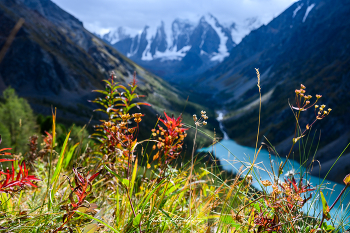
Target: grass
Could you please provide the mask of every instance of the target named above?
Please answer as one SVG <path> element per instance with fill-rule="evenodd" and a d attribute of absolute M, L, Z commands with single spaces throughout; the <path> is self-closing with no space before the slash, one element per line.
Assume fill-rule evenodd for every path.
<path fill-rule="evenodd" d="M 176 117 L 166 115 L 155 120 L 150 139 L 139 141 L 137 136 L 144 134 L 141 122 L 144 116 L 136 107 L 149 104 L 133 101 L 143 96 L 137 95 L 137 86 L 135 80 L 127 87 L 115 82 L 114 73 L 109 80 L 105 80 L 106 86 L 105 90 L 97 90 L 106 97 L 97 99 L 93 101 L 101 106 L 100 111 L 108 116 L 95 127 L 95 133 L 86 145 L 86 137 L 76 141 L 70 139 L 71 130 L 65 137 L 62 147 L 57 147 L 56 116 L 53 112 L 52 132 L 46 134 L 41 145 L 37 144 L 37 137 L 32 137 L 29 144 L 30 149 L 21 156 L 12 155 L 9 148 L 0 149 L 0 153 L 8 159 L 0 159 L 3 164 L 11 167 L 1 171 L 0 194 L 0 232 L 187 232 L 340 232 L 346 230 L 347 225 L 346 221 L 338 223 L 330 213 L 337 201 L 328 205 L 320 187 L 307 184 L 307 172 L 310 167 L 305 163 L 299 175 L 291 174 L 281 181 L 283 172 L 295 145 L 303 152 L 303 158 L 306 162 L 312 154 L 303 146 L 308 145 L 308 134 L 314 124 L 326 117 L 331 112 L 321 105 L 315 108 L 318 96 L 316 102 L 310 103 L 311 97 L 305 94 L 305 86 L 296 91 L 296 106 L 291 106 L 296 122 L 294 137 L 286 162 L 278 165 L 278 170 L 270 170 L 271 180 L 262 180 L 257 172 L 257 159 L 263 147 L 258 145 L 260 122 L 259 123 L 254 157 L 250 163 L 244 163 L 234 176 L 221 169 L 212 154 L 196 153 L 196 137 L 199 132 L 210 137 L 205 129 L 207 116 L 203 110 L 199 119 L 194 114 L 193 119 L 183 119 L 181 115 Z M 190 160 L 186 161 L 181 158 L 185 139 L 190 130 L 194 131 L 194 142 Z M 316 120 L 305 126 L 298 125 L 300 116 L 308 108 L 316 110 Z M 307 204 L 312 207 L 318 200 L 322 200 L 322 209 L 319 218 L 310 215 L 302 208 Z M 339 200 L 350 184 L 350 177 L 344 178 L 345 188 L 339 195 Z M 33 161 L 27 167 L 24 159 L 28 157 Z M 253 181 L 260 186 L 260 191 L 253 187 Z M 220 143 L 212 136 L 214 147 Z M 261 109 L 261 95 L 259 113 Z"/>

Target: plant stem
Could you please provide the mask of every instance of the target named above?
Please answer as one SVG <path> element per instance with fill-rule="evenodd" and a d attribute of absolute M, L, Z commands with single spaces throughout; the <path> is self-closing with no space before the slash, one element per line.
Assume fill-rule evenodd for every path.
<path fill-rule="evenodd" d="M 193 148 L 191 158 L 191 170 L 189 179 L 190 185 L 190 194 L 189 207 L 190 217 L 191 231 L 192 233 L 192 227 L 191 210 L 191 204 L 192 190 L 191 183 L 193 168 L 193 161 L 195 146 L 197 131 L 198 126 L 196 125 L 195 135 L 193 144 Z"/>
<path fill-rule="evenodd" d="M 329 209 L 330 212 L 332 209 L 338 201 L 345 191 L 349 186 L 350 185 L 346 185 L 343 189 L 339 194 L 337 198 Z M 320 223 L 319 227 L 320 229 L 322 225 L 325 217 L 324 212 Z"/>

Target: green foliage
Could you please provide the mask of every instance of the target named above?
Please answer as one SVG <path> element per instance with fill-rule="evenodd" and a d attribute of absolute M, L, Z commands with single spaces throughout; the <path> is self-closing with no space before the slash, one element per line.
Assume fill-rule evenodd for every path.
<path fill-rule="evenodd" d="M 225 176 L 215 164 L 203 163 L 203 154 L 194 157 L 193 164 L 185 161 L 178 167 L 176 161 L 180 156 L 188 132 L 195 128 L 194 143 L 196 142 L 197 131 L 205 134 L 199 127 L 206 125 L 208 117 L 202 110 L 200 120 L 193 114 L 192 125 L 183 123 L 182 115 L 175 117 L 164 113 L 165 117 L 155 118 L 150 131 L 143 123 L 143 108 L 137 113 L 128 113 L 139 106 L 149 104 L 137 102 L 139 97 L 136 93 L 136 79 L 127 87 L 113 82 L 113 75 L 110 80 L 106 80 L 106 89 L 100 92 L 106 97 L 93 100 L 101 106 L 100 111 L 108 115 L 108 120 L 101 120 L 101 124 L 95 128 L 94 136 L 98 142 L 89 139 L 89 135 L 84 127 L 75 126 L 69 127 L 56 123 L 56 114 L 51 117 L 38 116 L 37 121 L 43 131 L 47 131 L 41 145 L 37 143 L 38 137 L 31 137 L 29 158 L 33 161 L 28 170 L 24 162 L 4 160 L 0 161 L 12 162 L 12 168 L 0 173 L 0 232 L 130 232 L 260 232 L 317 232 L 318 227 L 327 232 L 336 232 L 336 228 L 331 224 L 325 223 L 324 219 L 333 220 L 331 210 L 350 184 L 348 176 L 344 180 L 346 186 L 332 205 L 328 207 L 322 192 L 308 184 L 302 173 L 297 179 L 291 174 L 282 182 L 278 179 L 285 164 L 280 164 L 279 171 L 271 171 L 271 180 L 262 181 L 255 173 L 256 161 L 262 147 L 257 150 L 254 161 L 244 164 L 247 175 Z M 292 147 L 304 141 L 304 136 L 314 123 L 325 117 L 331 111 L 324 112 L 322 104 L 315 121 L 302 130 L 298 122 L 301 112 L 310 107 L 309 96 L 303 97 L 297 93 L 296 119 L 297 125 Z M 316 219 L 303 213 L 303 206 L 312 199 L 306 195 L 312 192 L 319 194 L 323 204 L 322 219 Z M 20 98 L 16 97 L 13 90 L 9 89 L 4 94 L 5 100 L 0 109 L 5 109 L 6 103 L 18 103 L 9 106 L 18 108 Z M 12 139 L 11 129 L 4 123 L 0 127 L 4 145 Z M 151 136 L 148 140 L 140 140 L 138 134 L 143 131 Z M 252 182 L 260 183 L 263 191 L 258 191 L 251 186 Z M 7 149 L 0 149 L 0 155 L 10 155 Z M 23 109 L 31 112 L 29 105 Z M 303 85 L 300 92 L 305 92 Z"/>
<path fill-rule="evenodd" d="M 33 134 L 36 130 L 35 118 L 32 110 L 30 106 L 26 100 L 17 96 L 13 88 L 7 88 L 3 93 L 4 102 L 0 104 L 0 126 L 1 134 L 4 140 L 3 146 L 7 146 L 13 148 L 14 153 L 26 151 L 28 138 Z"/>

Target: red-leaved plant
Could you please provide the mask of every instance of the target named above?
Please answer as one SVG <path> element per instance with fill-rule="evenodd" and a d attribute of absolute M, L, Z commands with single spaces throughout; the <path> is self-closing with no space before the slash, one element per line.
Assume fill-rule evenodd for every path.
<path fill-rule="evenodd" d="M 61 207 L 65 209 L 67 213 L 63 216 L 63 224 L 53 232 L 58 232 L 62 230 L 67 223 L 71 220 L 73 216 L 80 207 L 84 207 L 83 205 L 87 196 L 92 192 L 92 186 L 91 182 L 101 173 L 99 172 L 98 172 L 91 176 L 92 177 L 87 178 L 89 174 L 85 175 L 83 173 L 79 172 L 77 168 L 73 168 L 72 170 L 74 174 L 74 186 L 71 181 L 67 176 L 67 178 L 71 191 L 71 192 L 69 196 L 70 204 L 68 204 Z"/>

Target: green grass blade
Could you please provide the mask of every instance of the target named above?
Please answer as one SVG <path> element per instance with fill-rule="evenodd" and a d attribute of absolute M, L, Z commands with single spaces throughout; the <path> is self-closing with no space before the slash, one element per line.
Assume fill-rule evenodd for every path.
<path fill-rule="evenodd" d="M 83 213 L 79 211 L 76 211 L 77 214 L 78 212 L 78 214 L 86 217 L 96 221 L 102 224 L 110 229 L 114 232 L 115 232 L 119 233 L 120 232 L 108 224 L 99 219 L 93 217 L 87 214 Z"/>
<path fill-rule="evenodd" d="M 68 142 L 70 136 L 71 130 L 67 135 L 62 148 L 59 159 L 57 163 L 55 171 L 52 178 L 51 183 L 52 183 L 56 182 L 61 171 L 63 163 L 65 151 L 66 151 Z"/>
<path fill-rule="evenodd" d="M 69 152 L 68 152 L 66 157 L 64 159 L 64 168 L 67 168 L 69 164 L 69 163 L 71 160 L 74 152 L 76 148 L 79 144 L 80 143 L 76 143 L 73 147 L 70 148 Z"/>

